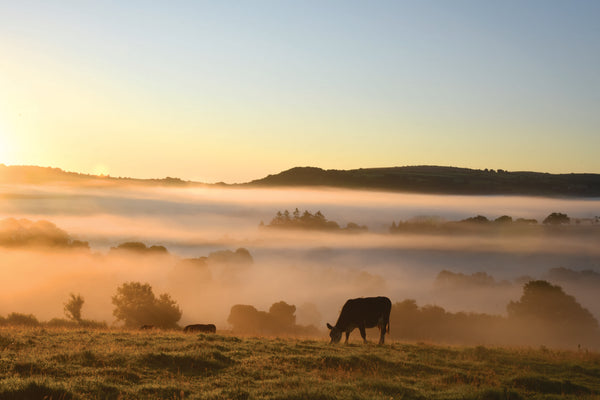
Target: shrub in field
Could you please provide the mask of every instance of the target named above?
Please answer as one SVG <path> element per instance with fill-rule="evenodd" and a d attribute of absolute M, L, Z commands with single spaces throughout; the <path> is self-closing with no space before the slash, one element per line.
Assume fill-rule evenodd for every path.
<path fill-rule="evenodd" d="M 79 325 L 76 321 L 64 319 L 56 318 L 54 318 L 45 323 L 45 327 L 46 326 L 54 328 L 75 328 L 79 326 Z"/>
<path fill-rule="evenodd" d="M 143 325 L 152 325 L 159 328 L 170 329 L 177 328 L 177 321 L 179 321 L 182 315 L 182 311 L 174 300 L 167 294 L 162 294 L 157 298 L 154 294 L 150 285 L 137 282 L 129 282 L 118 287 L 116 295 L 112 297 L 112 302 L 115 306 L 113 314 L 119 321 L 123 321 L 126 327 L 133 328 L 137 328 Z"/>
<path fill-rule="evenodd" d="M 96 321 L 92 320 L 82 319 L 83 320 L 79 321 L 79 326 L 82 327 L 96 329 L 105 329 L 108 327 L 105 321 Z"/>
<path fill-rule="evenodd" d="M 9 325 L 32 326 L 39 326 L 40 324 L 36 317 L 30 314 L 29 315 L 18 313 L 13 312 L 7 316 L 6 320 L 6 324 Z"/>

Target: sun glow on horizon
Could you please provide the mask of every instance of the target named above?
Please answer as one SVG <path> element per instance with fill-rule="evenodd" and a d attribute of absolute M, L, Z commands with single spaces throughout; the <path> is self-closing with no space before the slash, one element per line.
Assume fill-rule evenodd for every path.
<path fill-rule="evenodd" d="M 97 164 L 94 168 L 92 172 L 93 175 L 102 176 L 108 176 L 109 174 L 109 169 L 106 165 L 102 164 Z"/>

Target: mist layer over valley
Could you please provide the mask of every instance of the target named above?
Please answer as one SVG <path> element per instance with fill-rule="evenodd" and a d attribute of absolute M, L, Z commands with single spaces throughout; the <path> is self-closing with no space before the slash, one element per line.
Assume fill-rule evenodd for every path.
<path fill-rule="evenodd" d="M 394 303 L 413 298 L 418 305 L 436 304 L 447 310 L 505 315 L 508 302 L 518 300 L 528 279 L 544 279 L 560 286 L 599 320 L 600 226 L 593 223 L 600 212 L 600 199 L 566 199 L 510 196 L 470 196 L 424 195 L 350 190 L 173 188 L 143 187 L 92 187 L 7 185 L 0 188 L 0 219 L 49 220 L 76 240 L 89 243 L 90 249 L 37 246 L 12 246 L 0 248 L 0 281 L 4 282 L 0 300 L 0 316 L 13 312 L 33 314 L 44 320 L 63 316 L 63 305 L 69 293 L 79 293 L 85 298 L 84 317 L 113 323 L 111 297 L 124 281 L 150 282 L 156 293 L 169 293 L 184 311 L 180 323 L 213 322 L 221 329 L 230 329 L 227 319 L 232 306 L 245 303 L 266 311 L 279 300 L 296 305 L 296 323 L 324 328 L 325 322 L 334 323 L 344 301 L 353 297 L 387 295 Z M 421 216 L 452 222 L 482 214 L 491 220 L 505 215 L 541 221 L 552 212 L 560 212 L 583 221 L 578 225 L 547 227 L 525 232 L 496 231 L 488 235 L 476 230 L 459 234 L 389 233 L 390 224 Z M 352 223 L 367 227 L 369 231 L 352 232 L 301 231 L 265 228 L 278 211 L 297 209 L 318 212 L 342 226 Z M 144 254 L 109 250 L 127 241 L 165 247 L 169 252 Z M 211 253 L 247 248 L 252 262 L 235 262 L 209 257 Z"/>

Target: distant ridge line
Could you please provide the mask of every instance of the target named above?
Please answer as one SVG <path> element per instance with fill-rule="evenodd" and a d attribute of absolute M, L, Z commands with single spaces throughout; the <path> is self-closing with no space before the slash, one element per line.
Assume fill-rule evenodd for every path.
<path fill-rule="evenodd" d="M 368 190 L 377 190 L 422 193 L 481 195 L 499 195 L 503 194 L 518 195 L 596 197 L 600 197 L 600 174 L 583 173 L 555 174 L 524 171 L 512 172 L 501 170 L 479 170 L 455 167 L 435 166 L 404 166 L 406 167 L 373 168 L 346 170 L 325 170 L 313 167 L 296 167 L 243 185 L 257 187 L 323 186 Z"/>
<path fill-rule="evenodd" d="M 315 167 L 296 167 L 246 183 L 234 184 L 217 183 L 209 184 L 168 177 L 161 179 L 141 179 L 122 177 L 101 176 L 64 171 L 58 168 L 31 166 L 6 166 L 0 163 L 0 183 L 9 184 L 42 184 L 65 183 L 85 185 L 138 185 L 184 187 L 216 187 L 239 188 L 292 187 L 326 187 L 365 190 L 441 194 L 487 195 L 525 195 L 559 197 L 600 197 L 600 174 L 584 173 L 555 174 L 525 171 L 483 170 L 456 167 L 423 165 L 382 168 L 366 168 L 347 170 L 327 170 Z"/>

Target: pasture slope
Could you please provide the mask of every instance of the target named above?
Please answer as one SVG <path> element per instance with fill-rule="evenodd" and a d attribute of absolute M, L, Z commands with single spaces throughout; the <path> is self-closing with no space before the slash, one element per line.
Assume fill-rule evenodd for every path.
<path fill-rule="evenodd" d="M 564 399 L 600 399 L 600 354 L 586 351 L 557 351 L 544 348 L 534 349 L 517 349 L 481 347 L 450 347 L 437 345 L 396 342 L 379 346 L 373 343 L 362 345 L 358 334 L 353 336 L 349 345 L 329 345 L 326 340 L 263 338 L 245 338 L 216 334 L 185 334 L 181 332 L 32 328 L 0 327 L 0 399 L 289 399 Z"/>

